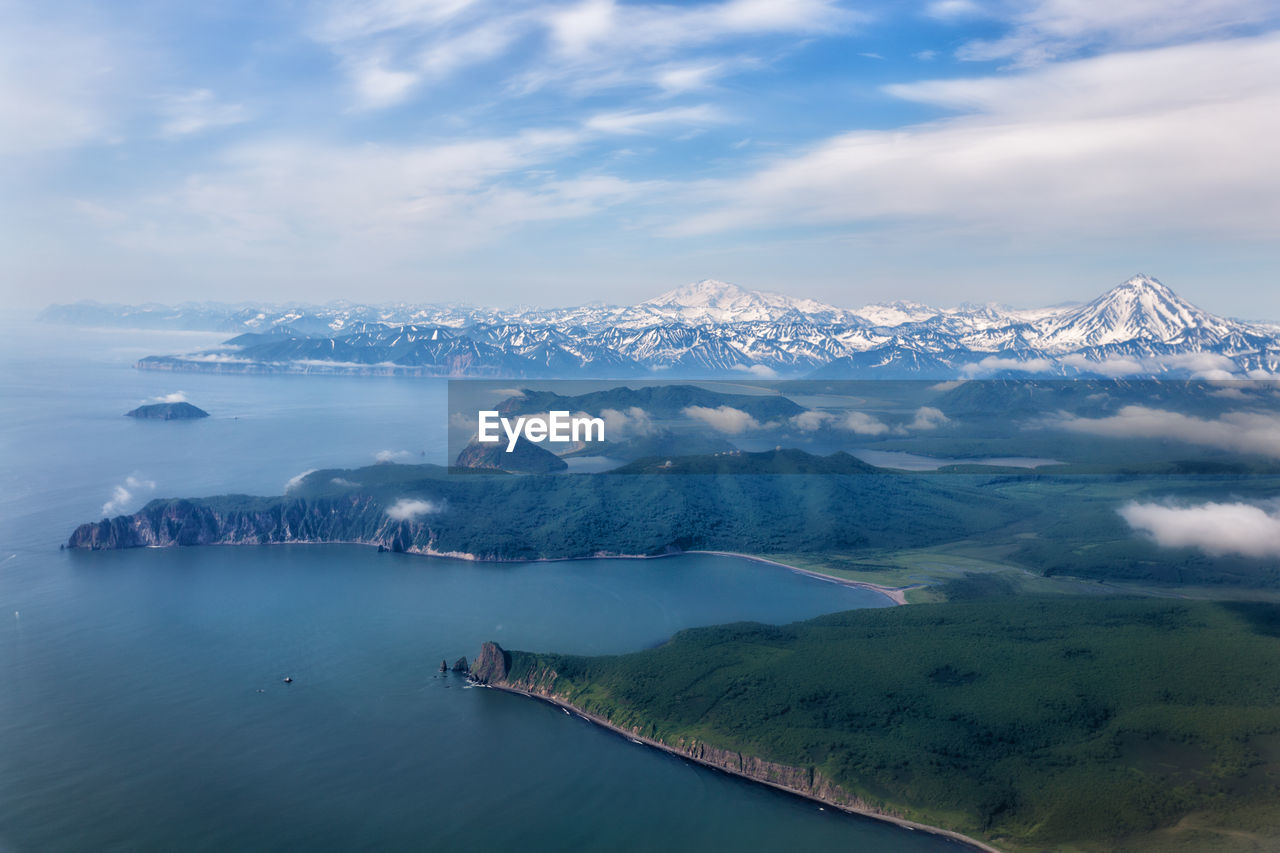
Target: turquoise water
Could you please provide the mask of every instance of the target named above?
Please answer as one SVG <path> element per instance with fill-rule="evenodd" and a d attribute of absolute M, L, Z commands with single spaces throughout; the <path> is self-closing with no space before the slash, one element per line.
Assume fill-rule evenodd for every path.
<path fill-rule="evenodd" d="M 783 622 L 886 601 L 878 596 L 733 558 L 697 555 L 646 561 L 612 560 L 494 565 L 386 554 L 349 546 L 244 547 L 85 553 L 57 550 L 76 522 L 98 518 L 118 485 L 127 490 L 119 511 L 131 511 L 151 497 L 223 492 L 278 493 L 287 479 L 308 468 L 368 464 L 378 453 L 434 461 L 444 448 L 443 383 L 418 380 L 204 376 L 138 372 L 128 366 L 140 354 L 202 345 L 197 337 L 37 328 L 53 341 L 13 329 L 3 336 L 0 435 L 0 850 L 339 850 L 400 848 L 454 850 L 942 850 L 958 844 L 839 813 L 632 744 L 532 699 L 467 687 L 461 677 L 436 673 L 440 659 L 474 654 L 484 639 L 511 647 L 586 653 L 620 653 L 653 645 L 683 627 L 743 619 Z M 146 399 L 180 390 L 214 416 L 198 422 L 141 423 L 120 415 Z"/>

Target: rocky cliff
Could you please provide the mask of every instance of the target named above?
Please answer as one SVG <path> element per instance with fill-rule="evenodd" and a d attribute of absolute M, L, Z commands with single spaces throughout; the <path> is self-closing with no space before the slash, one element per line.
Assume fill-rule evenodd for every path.
<path fill-rule="evenodd" d="M 394 551 L 499 560 L 665 554 L 691 550 L 719 550 L 749 553 L 797 553 L 821 550 L 849 552 L 864 547 L 889 548 L 935 544 L 1007 524 L 1015 516 L 1011 503 L 965 488 L 956 477 L 940 483 L 892 475 L 866 477 L 845 475 L 708 477 L 586 475 L 458 476 L 432 465 L 377 465 L 364 468 L 320 470 L 295 479 L 282 497 L 226 495 L 200 499 L 158 499 L 135 513 L 81 525 L 69 537 L 69 547 L 98 550 L 148 546 L 303 543 L 362 543 Z"/>
<path fill-rule="evenodd" d="M 974 848 L 996 853 L 995 849 L 967 836 L 907 820 L 884 803 L 872 803 L 842 787 L 815 766 L 801 767 L 772 761 L 740 751 L 714 746 L 696 738 L 681 736 L 671 737 L 652 731 L 652 726 L 614 722 L 620 711 L 610 710 L 597 711 L 590 703 L 577 703 L 570 694 L 583 685 L 566 685 L 553 667 L 541 664 L 536 656 L 503 650 L 497 643 L 486 642 L 471 667 L 470 677 L 476 682 L 490 687 L 546 700 L 639 743 L 651 746 L 713 768 L 823 802 L 843 810 L 878 818 L 915 829 L 924 830 L 954 839 Z"/>
<path fill-rule="evenodd" d="M 470 665 L 470 677 L 475 681 L 482 684 L 504 685 L 510 670 L 511 656 L 496 643 L 492 642 L 487 642 L 482 645 L 480 654 Z"/>

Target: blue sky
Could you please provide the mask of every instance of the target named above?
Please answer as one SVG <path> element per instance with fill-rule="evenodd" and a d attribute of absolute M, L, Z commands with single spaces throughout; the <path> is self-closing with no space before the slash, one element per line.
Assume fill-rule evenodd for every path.
<path fill-rule="evenodd" d="M 699 3 L 370 0 L 269 2 L 0 2 L 0 278 L 9 304 L 27 306 L 83 298 L 122 301 L 350 299 L 560 304 L 637 301 L 690 280 L 712 277 L 850 306 L 896 298 L 942 303 L 993 300 L 1028 306 L 1089 297 L 1139 271 L 1152 273 L 1204 308 L 1238 316 L 1280 318 L 1280 165 L 1280 4 L 1250 0 L 955 0 L 861 3 L 826 0 L 723 0 Z"/>

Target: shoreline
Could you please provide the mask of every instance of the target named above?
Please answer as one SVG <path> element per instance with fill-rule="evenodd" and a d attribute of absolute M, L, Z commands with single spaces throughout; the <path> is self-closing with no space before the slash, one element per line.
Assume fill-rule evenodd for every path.
<path fill-rule="evenodd" d="M 888 598 L 896 605 L 903 606 L 907 605 L 906 592 L 919 587 L 917 585 L 902 587 L 888 587 L 864 581 L 857 581 L 791 565 L 767 558 L 743 553 L 723 551 L 706 551 L 698 550 L 681 552 L 687 554 L 705 554 L 734 557 L 787 569 L 795 573 L 845 586 L 863 589 L 878 593 Z"/>
<path fill-rule="evenodd" d="M 917 822 L 876 811 L 838 803 L 810 793 L 695 757 L 665 743 L 625 730 L 598 716 L 590 713 L 554 696 L 543 695 L 507 685 L 485 684 L 472 681 L 473 685 L 542 701 L 578 716 L 589 723 L 638 744 L 659 750 L 673 756 L 725 774 L 789 794 L 850 814 L 889 823 L 904 829 L 923 832 L 963 844 L 982 853 L 1004 853 L 998 848 L 958 832 Z"/>
<path fill-rule="evenodd" d="M 689 550 L 658 554 L 616 554 L 600 553 L 588 556 L 572 557 L 542 557 L 530 559 L 509 559 L 487 558 L 464 552 L 444 552 L 411 548 L 396 553 L 478 563 L 509 564 L 523 564 L 608 559 L 651 560 L 688 555 L 706 555 L 732 557 L 785 569 L 791 572 L 838 585 L 871 591 L 886 597 L 896 606 L 907 605 L 906 592 L 917 587 L 888 587 L 868 582 L 852 580 L 790 565 L 764 557 L 737 552 L 714 550 Z M 194 545 L 156 544 L 137 546 L 152 549 L 187 547 L 311 545 L 351 545 L 386 549 L 385 543 L 357 540 L 299 540 L 283 542 L 213 542 Z M 82 548 L 73 546 L 67 550 L 128 550 L 128 548 Z"/>

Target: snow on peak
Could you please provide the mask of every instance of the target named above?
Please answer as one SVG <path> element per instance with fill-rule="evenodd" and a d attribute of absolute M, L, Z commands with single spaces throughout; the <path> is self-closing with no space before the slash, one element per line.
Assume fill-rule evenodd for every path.
<path fill-rule="evenodd" d="M 917 302 L 900 300 L 892 302 L 868 305 L 854 311 L 856 315 L 873 326 L 892 327 L 908 323 L 922 322 L 941 314 L 939 310 Z"/>
<path fill-rule="evenodd" d="M 1160 281 L 1140 273 L 1088 303 L 1054 316 L 1042 326 L 1043 344 L 1054 348 L 1101 345 L 1133 340 L 1147 340 L 1167 343 L 1177 340 L 1191 330 L 1198 329 L 1218 338 L 1232 332 L 1232 323 L 1203 311 L 1180 297 Z"/>
<path fill-rule="evenodd" d="M 848 313 L 832 306 L 809 299 L 799 299 L 772 292 L 749 290 L 730 283 L 708 279 L 682 286 L 639 304 L 635 309 L 657 318 L 688 323 L 725 323 L 779 320 L 786 317 L 825 318 L 842 318 Z"/>

